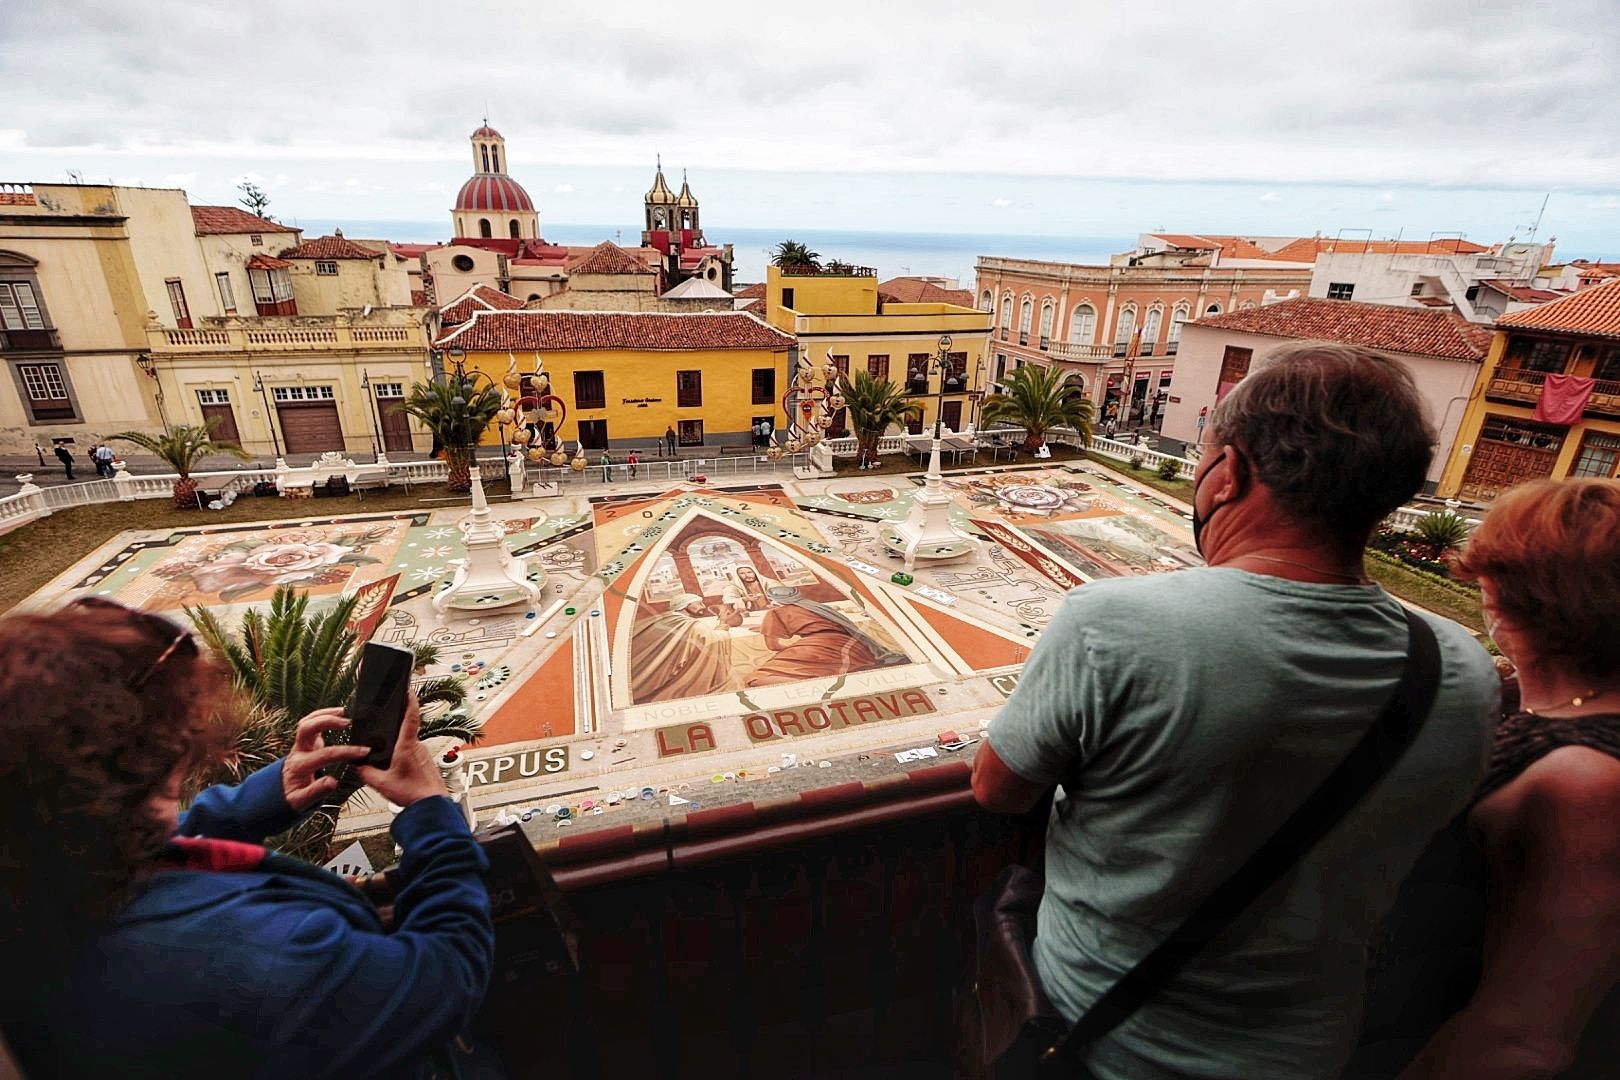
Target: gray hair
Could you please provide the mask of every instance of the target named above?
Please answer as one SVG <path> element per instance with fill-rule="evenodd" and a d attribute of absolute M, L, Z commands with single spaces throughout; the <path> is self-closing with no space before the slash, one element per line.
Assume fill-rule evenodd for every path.
<path fill-rule="evenodd" d="M 1279 347 L 1268 354 L 1266 366 L 1245 378 L 1216 407 L 1210 421 L 1214 442 L 1238 446 L 1251 464 L 1257 480 L 1271 490 L 1284 510 L 1298 520 L 1317 524 L 1333 535 L 1365 534 L 1422 487 L 1433 455 L 1437 434 L 1425 414 L 1423 400 L 1408 370 L 1395 358 L 1365 347 L 1307 341 Z"/>

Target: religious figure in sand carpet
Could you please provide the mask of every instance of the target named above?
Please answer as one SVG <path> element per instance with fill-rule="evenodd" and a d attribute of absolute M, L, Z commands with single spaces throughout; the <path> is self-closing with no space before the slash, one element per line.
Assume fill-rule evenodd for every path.
<path fill-rule="evenodd" d="M 730 608 L 722 608 L 719 618 L 711 618 L 704 600 L 693 593 L 683 593 L 673 598 L 667 611 L 636 624 L 631 637 L 631 692 L 634 703 L 702 696 L 726 690 L 733 687 L 732 642 L 727 628 L 741 621 Z"/>
<path fill-rule="evenodd" d="M 909 663 L 907 655 L 888 648 L 829 605 L 804 599 L 799 589 L 779 586 L 766 590 L 771 603 L 759 630 L 774 655 L 749 674 L 745 684 L 751 688 Z"/>
<path fill-rule="evenodd" d="M 721 592 L 721 602 L 740 615 L 763 610 L 770 606 L 766 594 L 766 586 L 762 583 L 758 573 L 750 564 L 732 568 L 728 581 Z"/>

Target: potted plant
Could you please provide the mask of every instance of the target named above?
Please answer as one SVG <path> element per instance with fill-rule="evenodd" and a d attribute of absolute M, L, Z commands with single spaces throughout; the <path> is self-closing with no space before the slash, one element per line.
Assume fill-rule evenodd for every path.
<path fill-rule="evenodd" d="M 462 383 L 451 375 L 444 380 L 413 383 L 409 393 L 400 406 L 401 410 L 421 420 L 432 432 L 436 444 L 442 447 L 448 469 L 447 490 L 454 492 L 465 492 L 471 489 L 470 468 L 472 450 L 501 407 L 500 391 L 488 380 L 480 388 L 473 377 Z"/>
<path fill-rule="evenodd" d="M 1082 382 L 1074 374 L 1067 374 L 1055 366 L 1045 367 L 1035 364 L 1022 364 L 995 385 L 997 393 L 985 402 L 982 412 L 984 423 L 1005 422 L 1025 428 L 1024 450 L 1032 453 L 1044 443 L 1045 431 L 1066 426 L 1076 431 L 1083 446 L 1089 446 L 1092 438 L 1093 405 L 1085 396 Z"/>
<path fill-rule="evenodd" d="M 900 388 L 890 381 L 877 379 L 866 372 L 857 370 L 850 379 L 844 381 L 844 396 L 849 422 L 856 434 L 858 446 L 858 468 L 868 468 L 877 463 L 879 440 L 891 426 L 902 425 L 921 414 L 921 407 L 907 400 Z"/>
<path fill-rule="evenodd" d="M 127 441 L 156 456 L 172 468 L 178 476 L 172 487 L 174 505 L 178 510 L 199 508 L 198 485 L 190 474 L 197 461 L 212 454 L 228 454 L 242 460 L 249 457 L 236 443 L 215 443 L 210 436 L 218 420 L 211 418 L 200 426 L 178 425 L 161 436 L 132 431 L 113 435 L 111 439 Z"/>

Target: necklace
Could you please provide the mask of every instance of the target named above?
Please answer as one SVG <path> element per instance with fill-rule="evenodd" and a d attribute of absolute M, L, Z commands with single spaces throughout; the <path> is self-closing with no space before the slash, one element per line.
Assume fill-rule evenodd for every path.
<path fill-rule="evenodd" d="M 1260 560 L 1288 565 L 1307 570 L 1325 576 L 1339 578 L 1357 584 L 1368 584 L 1366 577 L 1360 574 L 1352 575 L 1328 570 L 1298 561 L 1251 553 L 1240 556 L 1238 558 Z"/>
<path fill-rule="evenodd" d="M 1545 709 L 1579 708 L 1602 694 L 1599 690 L 1592 689 L 1565 702 L 1556 702 L 1550 705 L 1537 708 L 1532 708 L 1521 704 L 1521 711 L 1530 715 L 1541 715 Z"/>

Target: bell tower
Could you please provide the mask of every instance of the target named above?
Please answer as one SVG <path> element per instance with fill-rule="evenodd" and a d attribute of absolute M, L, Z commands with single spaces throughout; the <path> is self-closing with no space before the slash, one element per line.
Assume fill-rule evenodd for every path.
<path fill-rule="evenodd" d="M 507 172 L 505 140 L 500 133 L 488 125 L 487 120 L 469 136 L 474 165 L 474 175 L 462 185 L 452 212 L 456 237 L 511 240 L 536 239 L 539 235 L 538 215 L 528 194 Z"/>

